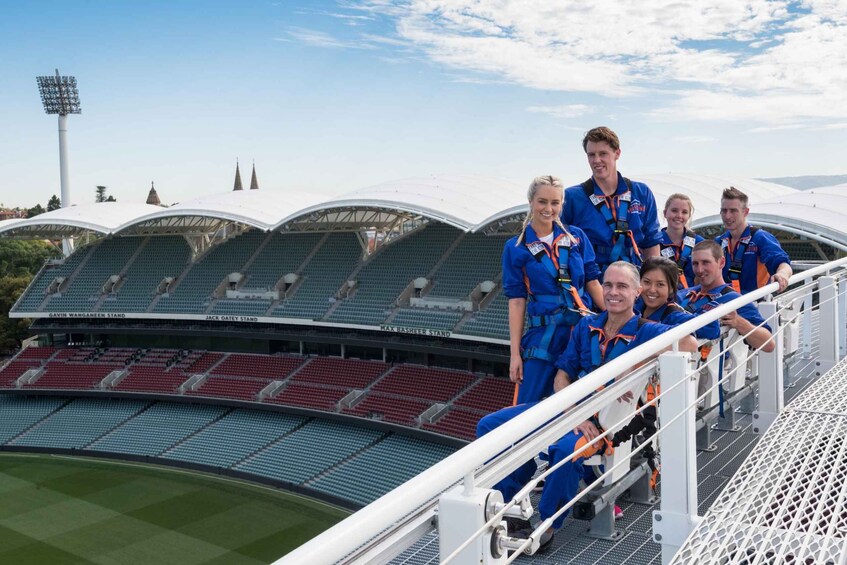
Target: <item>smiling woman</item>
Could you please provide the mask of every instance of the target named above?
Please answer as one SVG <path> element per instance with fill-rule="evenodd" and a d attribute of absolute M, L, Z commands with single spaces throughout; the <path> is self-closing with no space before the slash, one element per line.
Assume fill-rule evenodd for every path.
<path fill-rule="evenodd" d="M 318 502 L 235 481 L 154 467 L 60 457 L 4 454 L 0 458 L 0 490 L 3 494 L 3 515 L 0 521 L 0 563 L 28 564 L 81 562 L 196 563 L 258 564 L 271 562 L 345 517 L 346 512 Z"/>

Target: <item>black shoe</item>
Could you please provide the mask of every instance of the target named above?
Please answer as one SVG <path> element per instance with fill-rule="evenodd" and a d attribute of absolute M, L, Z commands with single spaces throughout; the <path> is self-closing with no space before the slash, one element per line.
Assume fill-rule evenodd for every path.
<path fill-rule="evenodd" d="M 516 533 L 525 530 L 531 531 L 531 525 L 529 521 L 525 519 L 513 517 L 506 517 L 505 520 L 506 521 L 508 534 L 514 538 Z"/>

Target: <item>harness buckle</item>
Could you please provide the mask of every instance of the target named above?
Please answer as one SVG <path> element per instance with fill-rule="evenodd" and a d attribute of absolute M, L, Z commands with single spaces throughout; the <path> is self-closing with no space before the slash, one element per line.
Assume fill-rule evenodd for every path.
<path fill-rule="evenodd" d="M 615 232 L 629 232 L 628 221 L 624 220 L 617 220 L 615 224 Z"/>

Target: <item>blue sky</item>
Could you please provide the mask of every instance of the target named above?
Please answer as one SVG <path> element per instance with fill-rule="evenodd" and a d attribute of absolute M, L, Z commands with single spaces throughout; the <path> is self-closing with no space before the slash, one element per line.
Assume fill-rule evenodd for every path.
<path fill-rule="evenodd" d="M 166 204 L 231 188 L 236 158 L 240 159 L 245 184 L 254 158 L 262 190 L 339 193 L 392 179 L 438 173 L 496 175 L 527 181 L 538 174 L 555 174 L 575 184 L 589 175 L 580 143 L 582 133 L 593 125 L 609 125 L 621 135 L 623 154 L 618 167 L 626 174 L 680 172 L 762 177 L 847 173 L 847 1 L 713 0 L 687 3 L 665 0 L 579 2 L 540 0 L 347 0 L 82 2 L 5 0 L 0 21 L 0 51 L 5 85 L 0 91 L 0 203 L 31 206 L 59 193 L 56 118 L 43 113 L 34 78 L 58 70 L 78 78 L 83 114 L 69 117 L 70 169 L 75 203 L 93 200 L 95 185 L 104 184 L 119 201 L 143 201 L 152 180 Z"/>

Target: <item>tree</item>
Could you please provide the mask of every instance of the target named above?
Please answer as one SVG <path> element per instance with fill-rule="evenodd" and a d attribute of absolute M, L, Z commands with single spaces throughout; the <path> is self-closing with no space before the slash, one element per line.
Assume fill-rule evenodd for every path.
<path fill-rule="evenodd" d="M 47 204 L 47 212 L 52 211 L 61 208 L 61 201 L 55 194 L 52 195 Z"/>
<path fill-rule="evenodd" d="M 100 203 L 106 201 L 106 193 L 107 187 L 102 185 L 96 186 L 96 191 L 95 202 Z"/>
<path fill-rule="evenodd" d="M 27 212 L 27 218 L 31 218 L 35 216 L 39 215 L 45 212 L 45 209 L 39 204 L 37 204 L 33 207 L 28 209 Z"/>
<path fill-rule="evenodd" d="M 37 273 L 46 260 L 59 255 L 58 250 L 44 241 L 38 240 L 25 240 L 2 238 L 0 242 L 0 274 L 7 276 L 32 276 Z"/>
<path fill-rule="evenodd" d="M 0 277 L 0 315 L 0 351 L 10 352 L 21 345 L 22 340 L 28 336 L 28 328 L 31 322 L 27 319 L 9 318 L 8 314 L 11 308 L 24 291 L 31 280 L 32 275 L 20 276 L 6 276 Z"/>
<path fill-rule="evenodd" d="M 116 200 L 113 195 L 109 195 L 107 199 L 104 201 L 109 202 L 116 202 Z"/>

